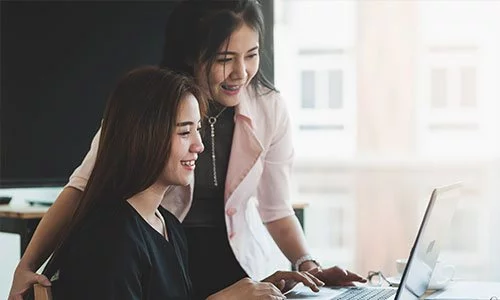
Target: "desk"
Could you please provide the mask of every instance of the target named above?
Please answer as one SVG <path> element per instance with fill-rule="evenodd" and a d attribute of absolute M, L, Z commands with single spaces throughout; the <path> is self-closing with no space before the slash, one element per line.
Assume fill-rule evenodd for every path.
<path fill-rule="evenodd" d="M 445 290 L 437 291 L 426 297 L 425 299 L 433 300 L 446 299 L 472 299 L 481 300 L 500 299 L 500 282 L 496 282 L 464 281 L 453 281 Z"/>
<path fill-rule="evenodd" d="M 49 207 L 45 206 L 35 206 L 23 205 L 19 206 L 7 205 L 0 205 L 0 232 L 20 234 L 20 252 L 21 258 L 24 253 L 28 244 L 32 237 L 35 230 L 41 219 L 47 211 Z M 309 205 L 306 203 L 293 203 L 293 208 L 302 228 L 304 228 L 304 209 Z"/>
<path fill-rule="evenodd" d="M 27 206 L 29 205 L 22 206 L 0 205 L 0 232 L 20 234 L 20 254 L 22 256 L 39 222 L 48 209 L 48 207 L 38 206 Z"/>
<path fill-rule="evenodd" d="M 423 300 L 469 300 L 473 299 L 478 300 L 488 300 L 497 298 L 500 299 L 500 282 L 485 282 L 463 281 L 456 281 L 444 290 L 438 291 L 429 291 L 419 298 Z M 340 287 L 321 287 L 320 292 L 316 293 L 312 292 L 309 288 L 301 284 L 296 287 L 287 295 L 287 299 L 300 299 L 323 300 L 329 300 L 345 291 L 347 289 Z M 404 300 L 407 298 L 399 297 Z M 395 299 L 393 297 L 388 299 Z"/>

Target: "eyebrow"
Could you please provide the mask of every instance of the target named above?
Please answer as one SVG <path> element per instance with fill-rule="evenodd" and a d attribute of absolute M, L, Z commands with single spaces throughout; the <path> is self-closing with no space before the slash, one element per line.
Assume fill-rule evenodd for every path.
<path fill-rule="evenodd" d="M 186 121 L 182 122 L 176 123 L 176 126 L 180 127 L 185 126 L 191 125 L 195 125 L 195 122 L 189 121 Z M 200 125 L 201 123 L 201 121 L 199 121 L 197 125 Z"/>
<path fill-rule="evenodd" d="M 180 122 L 175 125 L 179 127 L 190 125 L 194 125 L 195 123 L 191 121 L 183 121 L 185 122 Z"/>
<path fill-rule="evenodd" d="M 218 52 L 217 55 L 236 55 L 239 53 L 232 51 L 226 51 L 222 52 Z M 251 52 L 258 49 L 259 47 L 260 46 L 256 46 L 247 51 L 248 52 L 246 53 Z"/>

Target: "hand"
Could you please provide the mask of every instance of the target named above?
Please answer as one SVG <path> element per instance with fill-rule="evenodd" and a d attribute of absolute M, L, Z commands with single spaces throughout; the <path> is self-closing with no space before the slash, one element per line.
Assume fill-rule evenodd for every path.
<path fill-rule="evenodd" d="M 354 282 L 366 283 L 367 281 L 366 279 L 356 274 L 344 269 L 336 266 L 325 269 L 321 268 L 310 270 L 309 272 L 313 275 L 322 281 L 328 286 L 354 286 Z"/>
<path fill-rule="evenodd" d="M 263 282 L 269 282 L 275 285 L 282 293 L 286 293 L 294 287 L 300 282 L 309 287 L 312 291 L 317 292 L 319 291 L 319 286 L 323 286 L 325 282 L 323 282 L 314 276 L 309 272 L 304 271 L 300 272 L 286 271 L 278 271 L 263 280 Z"/>
<path fill-rule="evenodd" d="M 208 297 L 206 300 L 237 300 L 241 299 L 254 300 L 273 300 L 286 299 L 286 297 L 282 294 L 278 288 L 271 283 L 265 282 L 260 282 L 254 281 L 249 278 L 244 278 L 230 286 Z"/>
<path fill-rule="evenodd" d="M 15 271 L 12 284 L 11 289 L 9 293 L 8 300 L 22 300 L 25 293 L 36 283 L 40 284 L 44 286 L 51 286 L 51 282 L 47 278 L 46 276 L 40 274 L 36 274 L 36 273 L 27 268 L 18 267 Z"/>

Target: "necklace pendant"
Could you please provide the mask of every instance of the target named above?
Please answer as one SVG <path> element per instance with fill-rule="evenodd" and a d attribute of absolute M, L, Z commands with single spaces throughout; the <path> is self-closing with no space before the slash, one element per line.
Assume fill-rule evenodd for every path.
<path fill-rule="evenodd" d="M 225 111 L 227 107 L 224 107 L 216 116 L 210 117 L 208 118 L 208 122 L 210 126 L 211 146 L 212 161 L 213 173 L 214 186 L 218 187 L 218 183 L 216 169 L 216 165 L 215 144 L 215 126 L 214 126 L 217 121 L 217 118 Z"/>
<path fill-rule="evenodd" d="M 211 132 L 211 150 L 213 173 L 214 186 L 218 186 L 216 169 L 216 165 L 215 146 L 215 130 L 214 125 L 216 121 L 216 118 L 214 118 L 213 117 L 211 118 L 209 120 Z M 212 118 L 214 119 L 212 123 L 211 120 Z"/>

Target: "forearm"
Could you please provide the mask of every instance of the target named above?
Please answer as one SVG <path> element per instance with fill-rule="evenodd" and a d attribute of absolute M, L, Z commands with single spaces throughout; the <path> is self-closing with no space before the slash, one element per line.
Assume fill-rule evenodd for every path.
<path fill-rule="evenodd" d="M 78 204 L 79 199 L 81 195 L 81 191 L 74 188 L 68 187 L 61 192 L 56 200 L 41 220 L 25 252 L 18 265 L 18 268 L 27 268 L 33 271 L 36 271 L 54 250 L 60 240 L 61 237 L 67 227 Z"/>
<path fill-rule="evenodd" d="M 301 257 L 309 253 L 306 243 L 305 237 L 301 227 L 296 217 L 294 216 L 289 216 L 266 224 L 267 228 L 277 245 L 290 262 L 294 263 L 296 261 Z M 301 265 L 301 270 L 306 270 L 316 266 L 311 262 L 307 262 Z M 313 264 L 310 268 L 309 264 Z"/>

